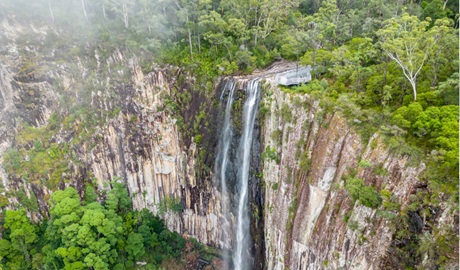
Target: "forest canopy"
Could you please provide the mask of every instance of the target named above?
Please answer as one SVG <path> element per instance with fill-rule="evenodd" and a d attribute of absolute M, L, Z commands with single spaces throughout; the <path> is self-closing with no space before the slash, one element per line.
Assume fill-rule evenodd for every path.
<path fill-rule="evenodd" d="M 427 166 L 420 180 L 430 186 L 430 191 L 414 199 L 410 206 L 412 210 L 426 207 L 436 208 L 442 196 L 458 212 L 459 100 L 459 2 L 454 0 L 387 1 L 377 0 L 155 0 L 5 0 L 0 2 L 0 17 L 38 25 L 49 25 L 45 40 L 38 42 L 30 35 L 19 40 L 27 45 L 37 42 L 48 56 L 71 62 L 78 58 L 94 54 L 94 47 L 103 48 L 100 57 L 107 58 L 110 50 L 120 47 L 129 52 L 140 55 L 143 71 L 150 72 L 153 63 L 176 65 L 197 78 L 194 90 L 207 93 L 218 76 L 249 74 L 282 59 L 314 67 L 310 84 L 282 89 L 295 95 L 307 94 L 320 100 L 326 112 L 339 112 L 345 115 L 362 136 L 365 144 L 374 133 L 382 134 L 391 152 L 407 157 L 412 164 L 423 161 Z M 162 221 L 147 211 L 133 211 L 124 187 L 116 186 L 104 199 L 98 199 L 89 186 L 83 201 L 73 188 L 57 191 L 51 197 L 50 219 L 40 225 L 29 222 L 25 211 L 39 211 L 37 204 L 33 199 L 20 200 L 26 209 L 5 212 L 0 250 L 1 262 L 8 269 L 43 268 L 56 269 L 122 269 L 131 267 L 137 260 L 144 259 L 155 269 L 166 258 L 179 256 L 184 247 L 184 239 L 175 233 L 169 232 Z M 40 179 L 49 174 L 46 186 L 55 190 L 66 167 L 72 146 L 48 142 L 58 126 L 69 127 L 78 118 L 83 124 L 77 127 L 76 134 L 86 134 L 89 127 L 102 123 L 105 116 L 116 115 L 117 111 L 111 111 L 98 119 L 84 109 L 90 107 L 88 99 L 63 116 L 53 116 L 48 126 L 40 128 L 22 127 L 16 146 L 6 153 L 3 164 L 6 172 L 27 179 Z M 421 249 L 432 249 L 434 263 L 437 268 L 449 258 L 449 253 L 459 242 L 455 239 L 446 239 L 444 232 L 436 234 L 428 243 L 421 238 L 408 236 L 407 211 L 402 209 L 400 218 L 393 221 L 398 230 L 397 241 L 407 244 L 395 248 L 401 268 L 412 267 L 416 257 L 420 259 Z M 353 198 L 368 206 L 375 208 L 383 204 L 379 194 L 355 177 L 346 186 Z M 189 93 L 165 100 L 166 109 L 174 112 L 191 98 Z M 28 147 L 26 138 L 43 138 Z M 18 162 L 26 156 L 31 159 L 27 166 Z M 22 69 L 27 71 L 33 64 L 29 59 Z M 6 206 L 7 200 L 0 196 L 0 206 Z M 180 213 L 182 206 L 172 203 Z M 177 125 L 184 125 L 183 118 Z"/>
<path fill-rule="evenodd" d="M 25 209 L 15 210 L 8 210 L 4 213 L 3 236 L 0 240 L 0 262 L 4 269 L 92 269 L 98 270 L 109 269 L 134 269 L 137 261 L 147 262 L 146 269 L 159 269 L 163 261 L 171 258 L 178 259 L 184 252 L 186 240 L 177 233 L 168 231 L 162 220 L 145 209 L 141 211 L 133 211 L 130 199 L 126 187 L 119 183 L 113 183 L 113 188 L 102 203 L 98 202 L 94 188 L 87 186 L 84 200 L 80 200 L 80 196 L 74 188 L 57 191 L 52 194 L 50 201 L 50 219 L 38 224 L 32 223 L 26 215 Z"/>

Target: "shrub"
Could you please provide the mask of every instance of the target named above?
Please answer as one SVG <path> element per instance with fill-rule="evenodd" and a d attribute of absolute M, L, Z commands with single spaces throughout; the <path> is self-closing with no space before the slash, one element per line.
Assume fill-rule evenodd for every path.
<path fill-rule="evenodd" d="M 281 119 L 283 123 L 288 123 L 292 121 L 292 115 L 291 108 L 285 103 L 283 103 L 281 110 Z"/>
<path fill-rule="evenodd" d="M 389 175 L 389 174 L 388 170 L 384 168 L 382 163 L 379 163 L 378 165 L 373 168 L 373 173 L 376 175 L 382 176 L 384 177 Z"/>
<path fill-rule="evenodd" d="M 375 208 L 376 208 L 381 205 L 381 201 L 382 201 L 379 195 L 372 186 L 363 186 L 363 187 L 360 193 L 359 197 L 360 203 L 368 207 Z"/>
<path fill-rule="evenodd" d="M 367 160 L 360 160 L 358 165 L 362 168 L 366 169 L 367 168 L 371 167 L 371 162 Z"/>
<path fill-rule="evenodd" d="M 283 132 L 281 129 L 277 129 L 273 131 L 270 137 L 271 137 L 272 140 L 278 145 L 280 145 L 282 140 Z"/>
<path fill-rule="evenodd" d="M 359 225 L 357 221 L 353 220 L 348 223 L 348 227 L 353 231 L 356 231 L 359 227 Z"/>
<path fill-rule="evenodd" d="M 263 123 L 263 119 L 264 120 L 266 115 L 271 111 L 268 110 L 270 109 L 265 106 L 266 105 L 261 105 L 259 109 L 258 117 L 261 123 Z"/>
<path fill-rule="evenodd" d="M 308 153 L 304 153 L 301 158 L 300 161 L 300 169 L 304 172 L 306 173 L 310 171 L 311 165 L 311 160 L 308 156 Z"/>
<path fill-rule="evenodd" d="M 165 213 L 169 210 L 170 210 L 177 213 L 181 212 L 183 209 L 183 207 L 181 203 L 179 198 L 174 198 L 170 196 L 166 196 L 158 205 L 158 214 L 161 215 Z"/>
<path fill-rule="evenodd" d="M 382 200 L 378 192 L 371 186 L 365 185 L 363 180 L 358 178 L 348 178 L 345 187 L 354 201 L 359 200 L 361 204 L 371 208 L 376 208 L 380 206 L 382 202 Z"/>
<path fill-rule="evenodd" d="M 278 165 L 280 162 L 280 158 L 278 154 L 275 149 L 268 146 L 267 146 L 265 150 L 262 154 L 262 158 L 265 159 L 269 159 L 267 160 L 275 161 Z"/>
<path fill-rule="evenodd" d="M 195 143 L 200 144 L 202 140 L 202 135 L 201 134 L 197 134 L 195 137 Z"/>

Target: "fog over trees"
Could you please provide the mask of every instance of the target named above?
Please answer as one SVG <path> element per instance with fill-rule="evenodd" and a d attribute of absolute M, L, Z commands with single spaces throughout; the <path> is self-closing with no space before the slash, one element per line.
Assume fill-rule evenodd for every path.
<path fill-rule="evenodd" d="M 151 73 L 155 65 L 179 67 L 185 73 L 178 80 L 190 77 L 196 79 L 187 93 L 176 92 L 164 98 L 164 109 L 176 118 L 178 129 L 193 138 L 200 148 L 199 127 L 207 124 L 204 108 L 196 117 L 182 113 L 193 98 L 208 99 L 218 77 L 251 74 L 282 60 L 313 66 L 310 84 L 281 89 L 294 95 L 305 95 L 319 99 L 326 112 L 338 111 L 347 117 L 366 143 L 375 132 L 386 138 L 385 144 L 393 153 L 403 155 L 409 160 L 423 161 L 426 167 L 422 180 L 430 191 L 412 198 L 406 210 L 393 206 L 394 218 L 388 221 L 395 229 L 393 250 L 399 269 L 410 269 L 423 259 L 429 260 L 434 269 L 441 268 L 448 261 L 458 259 L 451 250 L 458 251 L 458 232 L 433 231 L 429 236 L 412 234 L 407 213 L 418 210 L 426 219 L 442 202 L 451 205 L 458 215 L 458 147 L 459 63 L 458 50 L 459 4 L 457 0 L 386 1 L 382 0 L 68 0 L 0 0 L 0 23 L 9 21 L 31 31 L 18 32 L 18 73 L 29 71 L 38 73 L 49 66 L 41 65 L 50 59 L 58 64 L 52 66 L 52 71 L 59 71 L 59 62 L 68 63 L 71 68 L 86 62 L 81 59 L 93 59 L 94 63 L 72 81 L 72 93 L 64 93 L 48 123 L 36 128 L 24 123 L 11 146 L 5 153 L 2 166 L 8 175 L 13 175 L 21 181 L 37 181 L 55 191 L 49 198 L 49 216 L 40 224 L 33 223 L 26 214 L 31 211 L 41 211 L 33 199 L 18 200 L 17 210 L 2 211 L 1 218 L 0 261 L 3 269 L 135 269 L 135 261 L 145 260 L 152 269 L 157 269 L 164 260 L 180 258 L 187 242 L 180 235 L 167 230 L 162 220 L 147 211 L 135 211 L 124 186 L 116 184 L 108 194 L 97 193 L 91 186 L 87 187 L 85 198 L 81 198 L 73 187 L 62 190 L 61 176 L 67 169 L 77 145 L 89 137 L 109 119 L 118 116 L 120 108 L 105 111 L 93 105 L 93 98 L 110 72 L 124 88 L 128 84 L 130 72 L 127 67 L 112 68 L 104 65 L 115 51 L 120 50 L 138 58 L 144 74 Z M 371 208 L 391 206 L 391 194 L 381 194 L 358 178 L 350 177 L 345 187 L 354 199 Z M 57 132 L 67 129 L 81 137 L 65 143 L 51 139 Z M 8 196 L 24 197 L 23 192 L 0 194 L 0 207 L 9 205 Z M 181 213 L 182 205 L 171 198 L 162 207 Z M 203 249 L 198 243 L 193 243 L 195 249 Z M 34 138 L 35 143 L 29 143 L 28 138 Z"/>

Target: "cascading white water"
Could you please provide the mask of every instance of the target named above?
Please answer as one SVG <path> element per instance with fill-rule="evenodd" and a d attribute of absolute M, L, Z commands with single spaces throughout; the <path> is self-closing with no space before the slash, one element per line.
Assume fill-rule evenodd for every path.
<path fill-rule="evenodd" d="M 226 94 L 228 93 L 223 121 L 222 130 L 219 141 L 219 150 L 216 157 L 216 174 L 220 179 L 222 199 L 222 212 L 224 216 L 222 224 L 222 239 L 223 245 L 233 249 L 233 266 L 231 269 L 240 270 L 246 270 L 250 268 L 249 248 L 251 240 L 249 229 L 249 207 L 248 190 L 250 167 L 251 148 L 253 141 L 254 128 L 258 107 L 261 86 L 257 80 L 249 81 L 246 85 L 246 99 L 243 110 L 243 120 L 242 133 L 239 139 L 239 145 L 238 149 L 232 149 L 232 142 L 234 142 L 234 130 L 232 124 L 232 112 L 236 87 L 236 82 L 233 80 L 228 80 L 225 84 L 220 99 L 224 100 Z M 235 184 L 235 207 L 230 207 L 230 203 L 228 189 L 229 185 Z M 224 254 L 224 269 L 230 269 L 229 254 Z M 232 220 L 231 211 L 236 217 L 236 226 L 232 228 L 228 222 Z M 228 237 L 234 233 L 235 239 L 232 240 Z M 233 243 L 233 248 L 227 245 Z"/>
<path fill-rule="evenodd" d="M 224 119 L 224 123 L 221 137 L 222 153 L 217 154 L 220 156 L 222 161 L 219 174 L 220 174 L 221 184 L 221 190 L 223 198 L 227 198 L 226 173 L 227 168 L 229 163 L 229 150 L 232 139 L 233 133 L 232 129 L 231 120 L 233 100 L 234 91 L 236 87 L 234 80 L 228 80 L 226 83 L 225 90 L 229 88 L 229 93 L 226 106 Z M 224 208 L 227 207 L 227 209 L 223 209 L 225 214 L 228 207 L 227 203 L 223 203 Z M 220 99 L 222 99 L 225 92 L 224 90 Z"/>
<path fill-rule="evenodd" d="M 261 88 L 259 82 L 255 80 L 247 82 L 246 91 L 247 98 L 244 105 L 243 114 L 243 128 L 238 151 L 239 159 L 238 184 L 239 186 L 237 194 L 237 215 L 236 238 L 236 246 L 233 254 L 234 270 L 244 270 L 249 269 L 249 263 L 248 252 L 250 240 L 249 223 L 249 214 L 248 187 L 250 163 L 250 156 L 253 139 L 254 127 L 256 117 L 258 109 L 259 93 Z"/>
<path fill-rule="evenodd" d="M 223 127 L 219 143 L 219 151 L 217 155 L 216 164 L 219 164 L 217 174 L 220 178 L 222 201 L 222 212 L 224 216 L 224 219 L 222 223 L 222 240 L 224 245 L 229 242 L 228 236 L 230 232 L 230 227 L 228 223 L 229 217 L 229 204 L 227 188 L 227 178 L 226 173 L 230 164 L 229 151 L 233 136 L 233 130 L 231 120 L 234 97 L 234 92 L 237 84 L 232 80 L 228 80 L 226 83 L 220 98 L 222 101 L 226 92 L 228 91 L 227 103 L 226 103 Z M 224 253 L 224 269 L 229 269 L 228 254 Z"/>

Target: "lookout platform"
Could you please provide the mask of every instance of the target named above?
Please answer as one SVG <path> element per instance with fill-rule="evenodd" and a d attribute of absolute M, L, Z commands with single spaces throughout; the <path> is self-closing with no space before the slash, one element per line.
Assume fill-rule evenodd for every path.
<path fill-rule="evenodd" d="M 299 85 L 311 81 L 311 66 L 300 66 L 296 68 L 288 70 L 281 73 L 278 73 L 275 77 L 275 82 L 278 84 L 286 86 Z"/>

